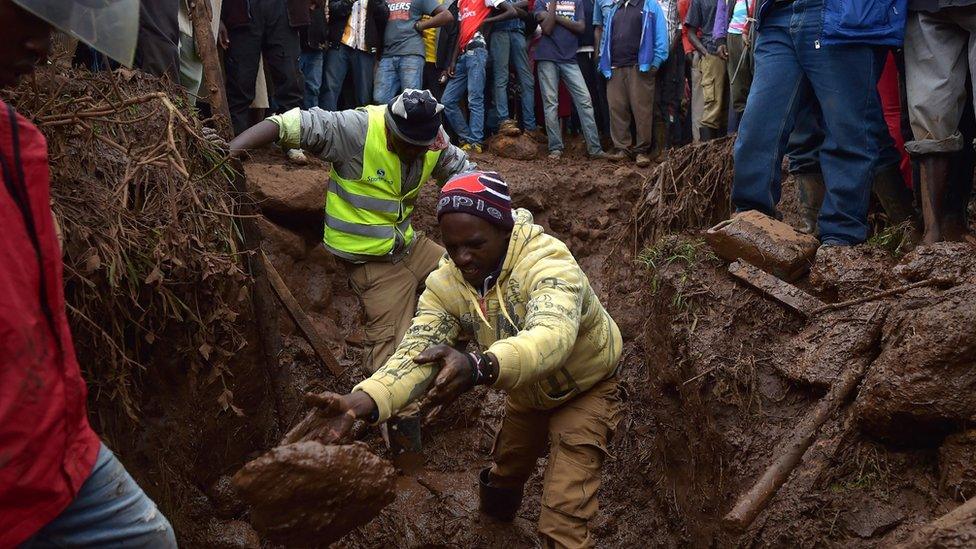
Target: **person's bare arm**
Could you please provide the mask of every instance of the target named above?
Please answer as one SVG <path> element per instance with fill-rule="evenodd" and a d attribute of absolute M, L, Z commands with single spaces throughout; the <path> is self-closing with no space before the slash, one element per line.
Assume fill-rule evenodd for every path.
<path fill-rule="evenodd" d="M 242 156 L 244 152 L 264 147 L 272 143 L 278 139 L 279 135 L 279 126 L 275 123 L 268 120 L 264 120 L 246 130 L 232 140 L 228 146 L 229 152 L 232 157 L 238 157 Z"/>
<path fill-rule="evenodd" d="M 516 12 L 516 17 L 523 18 L 528 15 L 528 0 L 522 0 L 517 2 L 513 2 L 512 4 Z"/>
<path fill-rule="evenodd" d="M 515 8 L 510 2 L 504 2 L 497 7 L 498 13 L 489 17 L 484 20 L 483 25 L 489 25 L 498 22 L 513 19 L 517 16 Z"/>
<path fill-rule="evenodd" d="M 442 6 L 439 6 L 431 12 L 431 17 L 422 21 L 418 21 L 415 27 L 418 32 L 433 28 L 439 28 L 448 25 L 454 21 L 454 16 Z"/>
<path fill-rule="evenodd" d="M 552 34 L 556 24 L 555 19 L 555 0 L 549 0 L 546 11 L 536 12 L 536 18 L 540 25 L 543 34 L 548 36 Z"/>
<path fill-rule="evenodd" d="M 701 41 L 697 33 L 698 28 L 690 26 L 686 26 L 688 27 L 688 37 L 694 48 L 703 56 L 709 55 L 708 54 L 707 50 Z"/>
<path fill-rule="evenodd" d="M 455 40 L 451 48 L 451 52 L 449 58 L 449 63 L 448 68 L 444 71 L 448 78 L 453 78 L 455 74 L 456 63 L 460 48 L 457 40 Z"/>

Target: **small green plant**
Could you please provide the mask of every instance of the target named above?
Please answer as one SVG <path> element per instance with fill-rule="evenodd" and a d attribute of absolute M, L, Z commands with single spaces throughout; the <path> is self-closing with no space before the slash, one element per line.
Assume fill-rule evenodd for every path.
<path fill-rule="evenodd" d="M 686 267 L 685 272 L 681 273 L 675 283 L 676 291 L 671 301 L 671 305 L 677 310 L 690 310 L 690 305 L 684 291 L 691 279 L 688 273 L 690 267 L 694 267 L 701 263 L 716 258 L 714 254 L 702 239 L 682 239 L 675 237 L 670 237 L 644 249 L 638 256 L 637 261 L 651 272 L 651 295 L 656 295 L 661 288 L 662 279 L 659 274 L 660 270 L 669 265 L 682 265 Z"/>
<path fill-rule="evenodd" d="M 868 244 L 875 247 L 886 251 L 896 256 L 904 255 L 908 251 L 908 247 L 910 242 L 910 235 L 913 229 L 910 220 L 900 224 L 889 226 L 871 236 L 868 240 Z"/>
<path fill-rule="evenodd" d="M 685 239 L 669 238 L 661 241 L 654 245 L 644 249 L 638 256 L 637 261 L 649 269 L 656 270 L 668 265 L 680 262 L 690 266 L 716 257 L 702 239 Z"/>

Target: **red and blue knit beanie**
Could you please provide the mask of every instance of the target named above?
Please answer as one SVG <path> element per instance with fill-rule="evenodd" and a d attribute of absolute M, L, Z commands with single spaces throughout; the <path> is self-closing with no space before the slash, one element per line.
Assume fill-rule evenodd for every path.
<path fill-rule="evenodd" d="M 507 231 L 511 231 L 514 226 L 514 218 L 507 184 L 498 173 L 490 172 L 474 171 L 455 176 L 442 188 L 437 208 L 438 222 L 442 215 L 449 213 L 465 213 L 479 217 L 490 223 Z"/>

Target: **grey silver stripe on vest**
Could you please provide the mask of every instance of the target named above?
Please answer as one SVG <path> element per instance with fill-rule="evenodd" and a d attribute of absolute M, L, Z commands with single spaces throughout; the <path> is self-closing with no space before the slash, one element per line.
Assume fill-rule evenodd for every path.
<path fill-rule="evenodd" d="M 388 213 L 398 213 L 400 206 L 399 202 L 394 200 L 388 200 L 365 196 L 354 194 L 348 191 L 332 178 L 329 182 L 329 192 L 336 194 L 354 207 L 372 211 Z"/>
<path fill-rule="evenodd" d="M 337 218 L 327 213 L 325 214 L 325 224 L 330 228 L 355 235 L 373 238 L 386 239 L 394 238 L 396 234 L 394 227 L 390 225 L 368 225 L 348 222 Z M 410 226 L 410 218 L 404 220 L 397 225 L 397 229 L 404 234 Z"/>

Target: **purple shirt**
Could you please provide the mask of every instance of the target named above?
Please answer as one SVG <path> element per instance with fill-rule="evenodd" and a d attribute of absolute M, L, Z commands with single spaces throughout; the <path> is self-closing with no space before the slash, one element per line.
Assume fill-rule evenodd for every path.
<path fill-rule="evenodd" d="M 556 24 L 550 36 L 543 34 L 535 50 L 535 61 L 576 62 L 576 54 L 580 41 L 580 36 L 573 33 L 561 24 Z M 556 1 L 556 16 L 563 16 L 575 21 L 580 21 L 584 11 L 582 0 L 536 0 L 534 13 L 544 12 L 548 10 L 548 1 Z"/>

